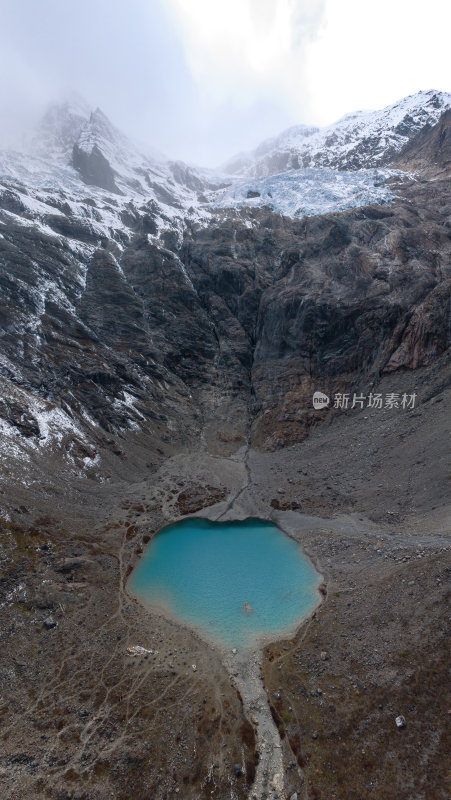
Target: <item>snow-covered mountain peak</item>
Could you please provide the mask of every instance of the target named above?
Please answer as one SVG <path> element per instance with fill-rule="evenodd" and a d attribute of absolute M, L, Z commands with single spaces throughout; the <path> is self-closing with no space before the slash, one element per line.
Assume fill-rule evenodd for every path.
<path fill-rule="evenodd" d="M 117 145 L 120 144 L 130 147 L 130 143 L 126 136 L 116 128 L 104 112 L 98 106 L 90 115 L 88 120 L 83 127 L 78 142 L 81 147 L 83 138 L 91 139 L 95 139 L 100 143 L 105 140 Z"/>
<path fill-rule="evenodd" d="M 397 127 L 404 123 L 406 135 L 416 132 L 426 124 L 435 123 L 443 111 L 451 105 L 451 93 L 428 91 L 421 91 L 413 95 L 408 96 L 380 110 L 368 111 L 360 110 L 347 114 L 331 125 L 327 126 L 328 131 L 335 128 L 351 128 L 356 125 L 363 129 L 372 129 L 383 128 L 396 130 Z"/>
<path fill-rule="evenodd" d="M 67 163 L 71 155 L 73 145 L 77 140 L 83 127 L 89 118 L 92 110 L 86 101 L 76 93 L 72 93 L 63 102 L 53 103 L 48 107 L 39 123 L 30 138 L 30 149 L 33 154 L 46 158 L 47 157 Z"/>
<path fill-rule="evenodd" d="M 279 135 L 263 142 L 254 151 L 255 156 L 260 157 L 271 151 L 275 147 L 282 146 L 286 142 L 306 139 L 318 133 L 320 129 L 314 126 L 309 126 L 300 124 L 302 125 L 295 125 L 284 131 Z"/>
<path fill-rule="evenodd" d="M 113 124 L 100 108 L 96 108 L 90 115 L 81 128 L 79 135 L 75 143 L 79 149 L 88 153 L 92 152 L 93 148 L 97 147 L 108 160 L 117 160 L 121 161 L 128 158 L 135 150 L 135 148 L 130 140 L 120 131 Z"/>
<path fill-rule="evenodd" d="M 241 154 L 230 161 L 225 167 L 225 171 L 229 174 L 258 178 L 273 175 L 294 169 L 320 167 L 348 170 L 386 166 L 411 138 L 427 125 L 434 125 L 445 110 L 451 106 L 451 93 L 428 90 L 409 96 L 381 110 L 373 111 L 357 111 L 346 115 L 331 125 L 321 128 L 302 126 L 293 126 L 274 138 L 264 141 L 251 153 Z"/>
<path fill-rule="evenodd" d="M 77 139 L 74 144 L 71 162 L 85 181 L 119 193 L 137 192 L 145 196 L 149 191 L 148 173 L 160 170 L 167 163 L 165 159 L 155 159 L 143 148 L 139 148 L 134 142 L 115 126 L 100 108 L 96 108 L 82 126 Z"/>

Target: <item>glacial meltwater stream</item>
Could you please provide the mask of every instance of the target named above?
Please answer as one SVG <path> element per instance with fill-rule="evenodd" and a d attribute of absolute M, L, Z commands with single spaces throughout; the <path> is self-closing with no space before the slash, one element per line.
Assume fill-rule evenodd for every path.
<path fill-rule="evenodd" d="M 134 595 L 147 605 L 159 607 L 173 618 L 199 631 L 201 635 L 224 647 L 253 648 L 262 634 L 276 637 L 297 627 L 301 620 L 314 609 L 319 599 L 318 588 L 321 578 L 303 552 L 300 545 L 271 523 L 257 519 L 217 523 L 199 518 L 191 518 L 165 528 L 152 540 L 131 576 L 129 586 Z"/>

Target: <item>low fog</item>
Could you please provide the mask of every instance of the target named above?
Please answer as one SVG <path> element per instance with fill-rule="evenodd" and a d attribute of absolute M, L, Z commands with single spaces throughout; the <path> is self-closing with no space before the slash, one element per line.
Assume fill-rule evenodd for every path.
<path fill-rule="evenodd" d="M 212 2 L 202 0 L 94 0 L 39 0 L 1 0 L 0 66 L 3 79 L 0 86 L 0 145 L 13 147 L 50 102 L 62 100 L 75 90 L 94 108 L 98 106 L 129 136 L 153 145 L 170 157 L 210 166 L 217 165 L 235 153 L 250 148 L 294 123 L 327 124 L 356 108 L 380 108 L 420 89 L 449 89 L 445 12 L 441 3 L 433 0 L 427 4 L 411 2 L 364 4 L 351 0 L 235 0 Z"/>

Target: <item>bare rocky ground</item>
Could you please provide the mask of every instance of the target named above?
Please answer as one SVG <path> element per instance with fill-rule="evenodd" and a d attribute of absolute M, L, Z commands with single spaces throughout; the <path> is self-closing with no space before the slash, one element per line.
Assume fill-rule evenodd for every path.
<path fill-rule="evenodd" d="M 0 786 L 8 800 L 120 798 L 229 798 L 356 798 L 440 800 L 450 797 L 445 769 L 449 738 L 448 658 L 446 600 L 449 559 L 449 364 L 444 356 L 428 368 L 384 377 L 378 391 L 418 393 L 415 410 L 375 409 L 317 412 L 325 417 L 305 442 L 270 453 L 249 450 L 238 440 L 235 453 L 219 422 L 215 438 L 212 422 L 198 451 L 172 449 L 168 443 L 152 469 L 144 469 L 148 455 L 138 441 L 123 444 L 133 456 L 134 483 L 130 481 L 131 464 L 111 456 L 108 481 L 52 481 L 52 463 L 40 465 L 48 480 L 25 486 L 3 471 L 1 670 Z M 142 608 L 127 592 L 126 579 L 144 546 L 162 525 L 193 512 L 213 518 L 269 517 L 300 541 L 324 577 L 323 603 L 292 639 L 268 645 L 262 657 L 233 660 L 182 627 Z M 147 656 L 128 657 L 126 648 L 134 643 L 155 651 Z M 403 714 L 407 727 L 397 730 L 394 717 Z"/>

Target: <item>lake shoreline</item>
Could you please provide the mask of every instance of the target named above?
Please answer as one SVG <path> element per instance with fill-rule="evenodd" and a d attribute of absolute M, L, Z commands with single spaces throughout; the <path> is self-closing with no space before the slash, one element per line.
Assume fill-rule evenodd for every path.
<path fill-rule="evenodd" d="M 154 536 L 127 579 L 126 590 L 151 613 L 160 615 L 195 632 L 200 638 L 215 646 L 224 654 L 233 649 L 248 650 L 262 649 L 270 642 L 294 635 L 318 606 L 322 598 L 323 578 L 303 549 L 298 539 L 271 520 L 249 517 L 243 520 L 230 520 L 219 523 L 204 517 L 191 516 L 172 525 L 166 526 Z M 221 562 L 221 573 L 227 568 L 224 563 L 225 553 L 221 554 L 221 547 L 234 545 L 234 554 L 241 546 L 241 557 L 245 548 L 258 547 L 261 560 L 264 547 L 271 547 L 271 570 L 287 569 L 288 565 L 285 561 L 290 554 L 289 568 L 292 574 L 291 579 L 283 572 L 285 596 L 290 594 L 290 584 L 296 589 L 306 583 L 298 602 L 307 603 L 306 611 L 299 609 L 294 620 L 266 630 L 259 630 L 263 620 L 257 618 L 257 628 L 252 634 L 252 627 L 256 606 L 245 601 L 232 624 L 236 629 L 235 634 L 221 632 L 221 600 L 207 593 L 208 603 L 214 603 L 205 611 L 207 599 L 202 600 L 204 587 L 195 581 L 191 591 L 198 594 L 200 616 L 195 617 L 186 602 L 193 603 L 190 592 L 183 601 L 184 588 L 169 582 L 163 589 L 164 575 L 167 570 L 167 580 L 183 581 L 183 576 L 179 574 L 181 567 L 170 562 L 184 561 L 180 549 L 181 543 L 188 548 L 197 568 L 197 561 L 206 557 L 206 566 L 214 570 L 217 566 L 216 561 Z M 247 598 L 257 592 L 266 604 L 261 612 L 270 606 L 273 614 L 278 601 L 276 591 L 272 602 L 267 592 L 274 589 L 267 578 L 263 589 L 264 574 L 251 574 L 255 566 L 251 553 L 246 551 L 249 565 L 234 599 L 236 605 L 230 606 L 235 564 L 228 564 L 232 571 L 227 582 L 227 613 L 236 615 L 241 596 Z M 277 532 L 300 546 L 299 577 L 294 571 L 296 564 L 282 539 L 273 535 Z M 220 551 L 210 553 L 210 561 L 201 550 L 196 556 L 195 549 L 205 545 L 205 534 L 210 548 L 217 542 Z M 217 630 L 206 628 L 201 616 L 217 614 Z M 169 548 L 170 536 L 180 538 Z M 185 579 L 187 583 L 193 577 L 188 573 Z M 286 615 L 287 609 L 282 605 L 280 611 Z M 158 538 L 162 533 L 167 537 L 163 540 Z M 165 548 L 166 555 L 157 555 Z M 229 535 L 236 538 L 236 545 L 233 539 L 228 540 Z M 311 593 L 311 599 L 307 599 L 307 591 Z M 219 603 L 216 612 L 214 602 Z"/>

